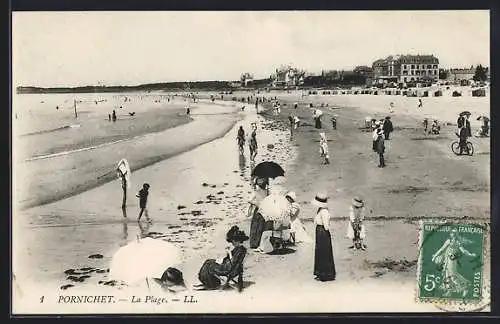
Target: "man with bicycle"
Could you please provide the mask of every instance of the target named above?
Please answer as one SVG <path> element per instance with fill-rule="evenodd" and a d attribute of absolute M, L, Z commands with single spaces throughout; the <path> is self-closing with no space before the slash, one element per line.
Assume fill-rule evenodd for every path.
<path fill-rule="evenodd" d="M 464 113 L 466 112 L 460 114 L 458 119 L 457 122 L 458 127 L 459 147 L 460 148 L 459 153 L 460 155 L 463 154 L 464 149 L 468 155 L 468 151 L 467 142 L 468 138 L 472 136 L 471 131 L 470 123 L 469 119 L 470 113 Z"/>

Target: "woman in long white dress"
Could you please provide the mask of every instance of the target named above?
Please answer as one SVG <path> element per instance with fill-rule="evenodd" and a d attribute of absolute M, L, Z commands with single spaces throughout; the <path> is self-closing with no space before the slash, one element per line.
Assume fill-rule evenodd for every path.
<path fill-rule="evenodd" d="M 304 226 L 301 221 L 299 217 L 300 211 L 300 205 L 296 201 L 296 196 L 295 192 L 291 191 L 286 194 L 285 197 L 290 202 L 291 206 L 290 210 L 291 220 L 291 239 L 292 243 L 312 243 L 312 239 L 307 233 Z"/>

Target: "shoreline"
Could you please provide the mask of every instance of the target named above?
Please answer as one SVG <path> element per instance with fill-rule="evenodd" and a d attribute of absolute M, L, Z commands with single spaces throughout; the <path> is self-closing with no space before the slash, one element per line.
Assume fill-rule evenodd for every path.
<path fill-rule="evenodd" d="M 178 155 L 225 136 L 239 119 L 236 105 L 224 105 L 225 109 L 231 112 L 219 114 L 213 111 L 201 117 L 190 117 L 193 121 L 171 127 L 159 132 L 152 132 L 139 135 L 128 139 L 105 144 L 91 150 L 86 149 L 74 151 L 68 154 L 59 154 L 46 159 L 41 158 L 23 162 L 27 163 L 38 163 L 38 170 L 27 169 L 26 164 L 21 175 L 30 179 L 36 178 L 39 172 L 50 172 L 52 163 L 62 163 L 63 170 L 67 170 L 64 181 L 71 182 L 65 186 L 54 179 L 55 189 L 52 194 L 47 194 L 46 189 L 31 195 L 37 197 L 27 201 L 18 201 L 20 209 L 24 210 L 58 201 L 92 189 L 114 180 L 116 176 L 113 172 L 104 170 L 114 170 L 114 164 L 96 159 L 93 168 L 89 165 L 81 165 L 82 171 L 74 170 L 78 163 L 75 159 L 80 154 L 85 153 L 87 158 L 93 158 L 103 152 L 122 151 L 129 146 L 140 145 L 143 152 L 149 145 L 154 154 L 145 152 L 143 156 L 138 156 L 129 160 L 133 172 L 172 157 Z M 161 138 L 170 136 L 178 132 L 188 134 L 195 134 L 182 143 L 176 143 L 164 145 L 159 142 Z M 205 111 L 210 105 L 194 107 L 193 111 L 200 110 Z M 207 128 L 207 133 L 203 134 L 195 130 L 199 128 Z M 219 122 L 209 120 L 215 117 Z M 86 170 L 86 176 L 82 172 Z M 36 183 L 35 179 L 30 182 Z M 162 151 L 166 153 L 155 153 Z M 77 179 L 87 179 L 82 181 Z"/>

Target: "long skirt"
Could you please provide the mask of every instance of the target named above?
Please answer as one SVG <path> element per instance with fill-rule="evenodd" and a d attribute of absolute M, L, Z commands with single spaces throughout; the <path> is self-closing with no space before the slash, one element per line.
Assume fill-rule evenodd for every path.
<path fill-rule="evenodd" d="M 322 128 L 322 124 L 320 118 L 315 118 L 315 127 L 316 129 L 320 129 Z"/>
<path fill-rule="evenodd" d="M 257 209 L 254 209 L 254 213 L 251 221 L 250 232 L 249 244 L 250 248 L 254 249 L 258 247 L 260 244 L 262 234 L 264 230 L 265 221 L 261 214 L 260 213 L 259 214 Z"/>
<path fill-rule="evenodd" d="M 215 289 L 220 287 L 221 283 L 220 279 L 215 275 L 215 271 L 221 266 L 213 259 L 207 259 L 204 263 L 199 271 L 198 278 L 205 288 L 210 289 Z"/>
<path fill-rule="evenodd" d="M 316 228 L 315 253 L 314 264 L 314 274 L 319 280 L 324 281 L 328 281 L 335 280 L 336 274 L 335 265 L 333 255 L 331 236 L 330 232 L 326 230 L 322 225 L 317 225 Z"/>

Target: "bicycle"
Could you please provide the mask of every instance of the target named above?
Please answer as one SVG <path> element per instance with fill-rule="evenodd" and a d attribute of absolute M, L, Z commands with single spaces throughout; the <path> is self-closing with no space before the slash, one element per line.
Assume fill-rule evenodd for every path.
<path fill-rule="evenodd" d="M 459 141 L 453 141 L 451 145 L 452 152 L 456 155 L 461 155 L 460 152 L 460 146 Z M 467 141 L 465 150 L 467 155 L 472 156 L 474 153 L 474 149 L 473 144 L 469 141 Z"/>

